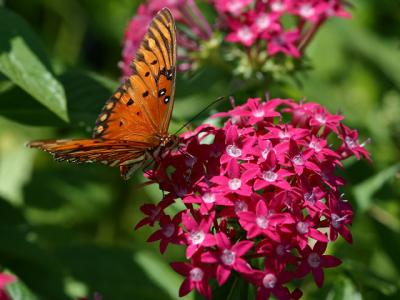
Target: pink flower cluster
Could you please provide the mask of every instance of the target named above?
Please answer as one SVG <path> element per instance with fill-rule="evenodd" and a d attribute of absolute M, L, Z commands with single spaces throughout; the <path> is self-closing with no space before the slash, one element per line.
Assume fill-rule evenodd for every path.
<path fill-rule="evenodd" d="M 140 210 L 147 216 L 138 223 L 137 228 L 147 225 L 159 228 L 149 237 L 148 242 L 160 241 L 160 252 L 164 253 L 169 244 L 186 246 L 186 256 L 189 261 L 172 263 L 172 268 L 186 278 L 179 291 L 181 297 L 194 289 L 207 298 L 211 298 L 210 280 L 215 278 L 219 285 L 225 284 L 230 276 L 240 276 L 257 287 L 258 299 L 267 299 L 271 294 L 280 299 L 299 299 L 302 294 L 299 289 L 289 290 L 286 284 L 296 278 L 301 278 L 311 273 L 318 287 L 323 285 L 324 276 L 323 269 L 337 266 L 341 263 L 339 259 L 325 253 L 326 247 L 340 235 L 351 244 L 352 236 L 348 227 L 352 221 L 353 212 L 350 204 L 341 196 L 340 189 L 346 182 L 335 174 L 336 167 L 344 168 L 341 161 L 352 156 L 369 159 L 369 154 L 358 140 L 358 133 L 342 124 L 343 117 L 329 112 L 318 103 L 298 103 L 288 99 L 273 99 L 263 103 L 258 99 L 249 99 L 246 104 L 235 107 L 228 112 L 214 115 L 228 119 L 222 129 L 204 124 L 193 131 L 180 135 L 181 143 L 178 150 L 167 153 L 147 175 L 152 181 L 157 182 L 166 195 L 158 204 L 144 204 Z M 185 209 L 171 217 L 165 210 L 179 199 L 183 202 Z"/>
<path fill-rule="evenodd" d="M 178 58 L 179 63 L 178 68 L 181 72 L 191 68 L 192 60 L 189 53 L 198 50 L 198 40 L 208 40 L 212 34 L 212 30 L 205 18 L 197 6 L 194 0 L 148 0 L 145 4 L 141 4 L 138 9 L 136 14 L 129 23 L 126 29 L 124 41 L 123 45 L 122 60 L 119 64 L 124 76 L 129 76 L 131 73 L 130 65 L 135 54 L 145 34 L 152 19 L 162 8 L 167 7 L 170 9 L 176 21 L 182 27 L 187 28 L 183 31 L 179 31 L 177 38 L 177 44 L 179 45 Z"/>
<path fill-rule="evenodd" d="M 263 42 L 266 44 L 268 54 L 272 56 L 280 52 L 293 57 L 300 57 L 303 49 L 323 22 L 332 16 L 347 17 L 351 16 L 345 11 L 341 0 L 213 0 L 214 4 L 224 23 L 228 25 L 229 33 L 226 38 L 228 41 L 240 43 L 247 47 L 258 45 Z M 283 24 L 282 19 L 288 16 L 292 16 L 294 25 L 287 29 Z"/>

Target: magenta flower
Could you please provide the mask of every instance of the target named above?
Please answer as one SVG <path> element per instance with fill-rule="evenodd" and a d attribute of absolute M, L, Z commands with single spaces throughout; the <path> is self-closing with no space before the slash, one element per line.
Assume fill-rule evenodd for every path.
<path fill-rule="evenodd" d="M 362 156 L 363 157 L 370 161 L 370 158 L 368 153 L 364 147 L 364 145 L 360 144 L 358 140 L 358 133 L 356 130 L 352 130 L 344 125 L 340 123 L 341 133 L 342 135 L 339 137 L 343 140 L 343 144 L 339 151 L 341 151 L 341 156 L 345 158 L 349 156 L 350 155 L 354 155 L 359 160 Z"/>
<path fill-rule="evenodd" d="M 160 239 L 160 253 L 164 253 L 169 243 L 178 244 L 181 242 L 181 237 L 180 235 L 182 231 L 181 227 L 178 226 L 181 222 L 181 214 L 178 214 L 171 220 L 169 216 L 163 216 L 160 220 L 160 229 L 152 234 L 147 241 L 152 242 Z"/>
<path fill-rule="evenodd" d="M 208 217 L 202 217 L 200 223 L 197 223 L 195 219 L 190 215 L 186 213 L 182 217 L 182 222 L 188 232 L 185 235 L 188 246 L 186 250 L 186 254 L 187 258 L 191 257 L 202 247 L 210 247 L 215 245 L 215 237 L 210 233 L 210 229 L 214 218 L 214 213 Z"/>
<path fill-rule="evenodd" d="M 230 23 L 230 27 L 232 31 L 227 35 L 226 40 L 230 42 L 238 42 L 248 47 L 252 45 L 254 45 L 253 44 L 257 38 L 257 33 L 255 33 L 250 25 L 244 24 L 238 23 L 240 22 L 231 21 Z"/>
<path fill-rule="evenodd" d="M 218 251 L 211 251 L 203 253 L 201 257 L 201 261 L 205 263 L 218 264 L 216 271 L 216 278 L 219 285 L 223 285 L 227 280 L 230 275 L 232 270 L 234 270 L 240 273 L 247 273 L 251 272 L 251 269 L 247 262 L 242 258 L 253 246 L 253 242 L 249 241 L 240 241 L 233 245 L 231 243 L 227 237 L 224 233 L 220 232 L 216 236 Z"/>
<path fill-rule="evenodd" d="M 279 299 L 298 299 L 302 294 L 301 289 L 289 290 L 292 281 L 312 273 L 319 287 L 323 282 L 323 268 L 334 267 L 339 264 L 339 260 L 323 253 L 327 245 L 334 242 L 341 236 L 348 242 L 352 241 L 350 229 L 353 213 L 351 205 L 340 197 L 340 187 L 345 184 L 345 180 L 335 174 L 339 166 L 345 171 L 343 160 L 351 156 L 370 157 L 363 146 L 359 145 L 357 132 L 342 125 L 342 116 L 333 115 L 317 103 L 295 103 L 289 99 L 275 99 L 265 102 L 250 98 L 247 103 L 234 107 L 231 111 L 216 115 L 228 119 L 222 128 L 204 125 L 180 136 L 179 149 L 173 149 L 165 154 L 154 169 L 146 173 L 146 177 L 159 184 L 165 195 L 159 203 L 142 206 L 145 217 L 138 226 L 161 226 L 149 237 L 148 242 L 160 240 L 160 253 L 164 252 L 170 243 L 184 247 L 188 263 L 175 263 L 172 268 L 186 277 L 180 289 L 180 295 L 185 295 L 194 289 L 207 298 L 211 297 L 210 280 L 216 278 L 218 285 L 224 285 L 230 276 L 240 277 L 257 287 L 258 299 L 274 296 Z M 174 217 L 167 214 L 169 206 L 178 201 L 181 207 Z M 323 114 L 327 121 L 322 123 L 316 114 Z M 260 261 L 265 265 L 261 268 Z"/>
<path fill-rule="evenodd" d="M 236 194 L 242 196 L 249 196 L 252 194 L 252 190 L 251 186 L 246 183 L 242 178 L 241 171 L 241 166 L 236 160 L 232 160 L 227 169 L 227 173 L 225 175 L 217 176 L 213 177 L 211 181 L 219 186 L 216 188 L 226 196 L 230 194 Z"/>
<path fill-rule="evenodd" d="M 275 151 L 269 151 L 265 161 L 258 165 L 259 164 L 249 163 L 244 165 L 246 170 L 243 174 L 242 178 L 244 182 L 247 182 L 254 179 L 254 190 L 260 190 L 272 186 L 277 187 L 284 190 L 290 190 L 291 188 L 290 184 L 284 179 L 292 174 L 292 172 L 279 167 L 276 156 Z"/>
<path fill-rule="evenodd" d="M 269 41 L 267 48 L 268 54 L 272 56 L 278 53 L 283 53 L 287 55 L 292 57 L 299 58 L 301 54 L 296 44 L 300 41 L 301 36 L 298 30 L 283 31 L 277 30 L 272 32 L 266 33 L 263 36 L 264 39 Z"/>
<path fill-rule="evenodd" d="M 324 278 L 323 268 L 328 268 L 335 267 L 341 264 L 341 261 L 337 258 L 331 255 L 323 255 L 327 247 L 327 243 L 317 242 L 312 249 L 308 246 L 302 250 L 302 261 L 296 273 L 296 277 L 302 277 L 311 272 L 318 287 L 322 287 Z"/>
<path fill-rule="evenodd" d="M 264 270 L 254 272 L 251 277 L 251 281 L 258 287 L 256 299 L 258 300 L 269 299 L 272 293 L 277 299 L 282 300 L 286 299 L 289 300 L 291 295 L 288 289 L 282 285 L 286 283 L 291 280 L 291 276 L 289 273 L 281 272 L 277 271 L 272 267 L 266 264 Z"/>
<path fill-rule="evenodd" d="M 263 235 L 268 237 L 275 241 L 279 241 L 279 234 L 277 230 L 277 226 L 285 224 L 293 223 L 292 218 L 288 214 L 280 213 L 276 213 L 272 211 L 268 210 L 267 206 L 263 200 L 259 200 L 256 207 L 255 212 L 248 211 L 239 213 L 239 222 L 242 227 L 246 230 L 248 239 L 252 239 L 260 235 Z"/>
<path fill-rule="evenodd" d="M 248 7 L 253 1 L 251 0 L 215 0 L 215 5 L 217 10 L 222 13 L 228 13 L 234 16 L 240 16 Z"/>
<path fill-rule="evenodd" d="M 211 268 L 202 264 L 197 260 L 192 264 L 180 262 L 171 263 L 171 267 L 178 273 L 186 277 L 180 288 L 179 292 L 179 296 L 182 297 L 189 293 L 191 290 L 195 289 L 203 296 L 208 299 L 211 299 L 211 288 L 208 282 L 209 279 L 213 277 L 212 274 L 213 272 Z"/>

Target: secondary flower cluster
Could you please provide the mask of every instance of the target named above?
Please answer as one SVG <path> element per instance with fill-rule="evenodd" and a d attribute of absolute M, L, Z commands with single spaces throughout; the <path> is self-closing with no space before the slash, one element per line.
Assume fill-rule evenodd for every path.
<path fill-rule="evenodd" d="M 147 175 L 150 180 L 157 182 L 166 195 L 158 204 L 146 204 L 140 209 L 147 216 L 138 223 L 137 228 L 147 225 L 158 228 L 149 238 L 149 242 L 160 241 L 160 250 L 163 254 L 169 244 L 186 246 L 186 256 L 189 261 L 172 263 L 172 269 L 186 277 L 179 293 L 181 297 L 194 289 L 207 298 L 211 298 L 210 280 L 215 278 L 219 285 L 225 284 L 230 276 L 240 276 L 257 287 L 259 299 L 266 299 L 272 294 L 279 299 L 299 299 L 302 293 L 299 289 L 289 290 L 285 285 L 296 278 L 301 278 L 311 273 L 320 288 L 324 279 L 323 269 L 338 266 L 341 260 L 325 253 L 326 247 L 340 235 L 348 242 L 353 241 L 348 226 L 352 223 L 353 207 L 341 196 L 339 188 L 346 182 L 335 174 L 335 169 L 342 166 L 341 161 L 351 156 L 369 158 L 368 153 L 359 141 L 357 132 L 342 124 L 343 117 L 329 112 L 317 103 L 299 103 L 286 99 L 273 99 L 263 103 L 258 99 L 249 99 L 246 104 L 234 107 L 231 111 L 214 115 L 214 117 L 228 118 L 222 129 L 204 124 L 193 131 L 180 135 L 181 143 L 178 150 L 164 153 L 163 157 Z M 185 208 L 171 217 L 165 209 L 178 200 L 183 202 Z"/>
<path fill-rule="evenodd" d="M 341 0 L 245 0 L 214 0 L 215 7 L 223 19 L 222 23 L 227 24 L 229 33 L 226 38 L 229 42 L 237 42 L 242 44 L 247 47 L 265 42 L 267 46 L 267 51 L 270 57 L 280 52 L 293 57 L 300 57 L 303 49 L 324 21 L 333 16 L 344 17 L 350 17 L 350 15 L 345 11 Z M 292 25 L 285 28 L 282 20 L 290 15 L 293 19 Z"/>

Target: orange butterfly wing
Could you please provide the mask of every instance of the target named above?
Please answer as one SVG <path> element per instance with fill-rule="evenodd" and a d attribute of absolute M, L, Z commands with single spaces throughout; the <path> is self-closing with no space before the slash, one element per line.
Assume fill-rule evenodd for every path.
<path fill-rule="evenodd" d="M 163 139 L 169 137 L 168 130 L 173 108 L 174 101 L 176 70 L 176 32 L 174 20 L 169 10 L 164 8 L 153 19 L 132 63 L 132 74 L 117 90 L 105 104 L 97 120 L 92 139 L 35 141 L 28 143 L 29 147 L 39 148 L 52 154 L 56 160 L 66 160 L 72 162 L 100 162 L 113 166 L 119 166 L 122 176 L 127 177 L 148 158 L 148 153 L 159 147 Z"/>
<path fill-rule="evenodd" d="M 168 9 L 163 9 L 153 19 L 132 63 L 132 75 L 126 80 L 106 103 L 95 125 L 93 138 L 130 140 L 147 142 L 156 147 L 160 142 L 160 137 L 168 135 L 168 129 L 174 103 L 176 56 L 176 37 L 174 21 L 172 16 Z"/>

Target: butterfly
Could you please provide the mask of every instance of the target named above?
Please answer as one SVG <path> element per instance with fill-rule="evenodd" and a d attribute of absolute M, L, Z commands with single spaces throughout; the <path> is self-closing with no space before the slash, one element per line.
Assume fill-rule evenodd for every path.
<path fill-rule="evenodd" d="M 58 161 L 65 161 L 78 163 L 87 162 L 99 162 L 112 167 L 119 167 L 121 176 L 128 180 L 135 170 L 144 166 L 145 162 L 160 156 L 166 148 L 170 148 L 177 144 L 177 137 L 168 133 L 169 125 L 173 109 L 174 101 L 176 74 L 176 29 L 174 19 L 170 11 L 164 7 L 152 20 L 132 63 L 132 74 L 120 85 L 116 91 L 106 102 L 95 124 L 93 135 L 91 139 L 42 140 L 29 142 L 27 147 L 38 148 L 50 153 Z"/>

